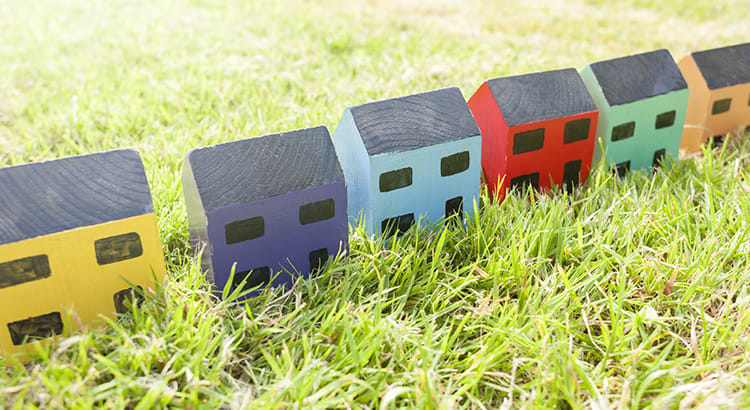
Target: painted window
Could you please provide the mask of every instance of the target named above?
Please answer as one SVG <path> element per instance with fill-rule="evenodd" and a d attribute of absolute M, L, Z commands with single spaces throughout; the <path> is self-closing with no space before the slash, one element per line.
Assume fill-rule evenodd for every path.
<path fill-rule="evenodd" d="M 706 142 L 706 146 L 707 145 L 714 148 L 720 147 L 723 145 L 725 136 L 723 134 L 721 135 L 716 135 L 708 139 L 709 140 Z"/>
<path fill-rule="evenodd" d="M 95 250 L 97 262 L 100 265 L 109 264 L 138 257 L 143 254 L 143 249 L 139 235 L 134 232 L 95 240 Z"/>
<path fill-rule="evenodd" d="M 386 219 L 381 222 L 381 231 L 388 237 L 395 235 L 402 236 L 414 223 L 414 213 L 410 213 Z"/>
<path fill-rule="evenodd" d="M 731 98 L 725 98 L 727 99 L 723 99 L 715 101 L 712 108 L 712 114 L 718 114 L 723 113 L 729 111 L 729 110 L 731 106 Z"/>
<path fill-rule="evenodd" d="M 399 169 L 382 173 L 379 178 L 379 184 L 380 192 L 387 192 L 409 186 L 412 184 L 412 168 L 409 167 Z"/>
<path fill-rule="evenodd" d="M 447 200 L 445 204 L 445 217 L 447 218 L 452 216 L 457 215 L 461 216 L 463 212 L 463 197 L 460 196 Z"/>
<path fill-rule="evenodd" d="M 652 167 L 656 167 L 660 166 L 664 159 L 666 154 L 666 150 L 664 149 L 660 149 L 656 151 L 655 150 L 652 163 Z"/>
<path fill-rule="evenodd" d="M 582 164 L 582 160 L 576 160 L 572 161 L 569 161 L 564 164 L 563 176 L 562 181 L 562 187 L 569 192 L 573 190 L 580 182 L 580 173 Z"/>
<path fill-rule="evenodd" d="M 143 290 L 141 286 L 137 286 L 134 288 L 129 288 L 119 291 L 113 295 L 115 309 L 118 314 L 124 314 L 129 312 L 133 306 L 137 305 L 144 301 Z"/>
<path fill-rule="evenodd" d="M 314 272 L 317 271 L 325 265 L 329 258 L 328 251 L 326 248 L 322 248 L 313 251 L 309 253 L 310 272 Z"/>
<path fill-rule="evenodd" d="M 262 216 L 255 217 L 229 223 L 230 224 L 225 225 L 225 238 L 227 244 L 232 244 L 254 239 L 258 238 L 263 236 L 265 232 L 264 219 Z"/>
<path fill-rule="evenodd" d="M 673 125 L 676 117 L 676 110 L 665 112 L 657 115 L 655 123 L 655 128 L 658 129 L 669 127 Z"/>
<path fill-rule="evenodd" d="M 539 128 L 531 130 L 516 133 L 513 138 L 513 154 L 518 154 L 535 151 L 541 149 L 544 144 L 545 128 Z"/>
<path fill-rule="evenodd" d="M 49 277 L 51 272 L 47 255 L 37 255 L 35 256 L 19 259 L 4 263 L 0 263 L 0 289 Z"/>
<path fill-rule="evenodd" d="M 630 169 L 631 162 L 630 160 L 615 164 L 614 169 L 618 177 L 622 177 L 621 178 L 626 176 Z"/>
<path fill-rule="evenodd" d="M 634 120 L 629 122 L 625 123 L 615 126 L 612 130 L 611 141 L 617 141 L 629 138 L 634 135 L 635 124 Z"/>
<path fill-rule="evenodd" d="M 305 225 L 330 219 L 335 216 L 335 202 L 333 198 L 323 200 L 309 203 L 299 207 L 299 221 L 301 225 Z"/>
<path fill-rule="evenodd" d="M 469 168 L 470 156 L 468 151 L 465 151 L 441 158 L 441 176 L 443 177 L 452 175 L 457 174 L 466 170 Z"/>
<path fill-rule="evenodd" d="M 50 313 L 10 323 L 7 325 L 13 345 L 20 345 L 40 339 L 62 334 L 63 328 L 63 323 L 59 311 Z"/>
<path fill-rule="evenodd" d="M 533 173 L 527 174 L 515 177 L 511 179 L 510 184 L 510 189 L 517 189 L 521 191 L 524 191 L 530 186 L 537 190 L 539 189 L 539 179 L 540 175 L 538 171 Z"/>
<path fill-rule="evenodd" d="M 252 289 L 261 286 L 270 282 L 270 268 L 267 266 L 264 266 L 240 272 L 235 272 L 233 279 L 233 286 L 235 290 L 242 284 L 243 280 L 246 280 L 243 289 Z"/>
<path fill-rule="evenodd" d="M 564 128 L 564 144 L 567 144 L 580 141 L 586 140 L 588 137 L 590 129 L 591 119 L 589 118 L 582 118 L 567 122 Z"/>

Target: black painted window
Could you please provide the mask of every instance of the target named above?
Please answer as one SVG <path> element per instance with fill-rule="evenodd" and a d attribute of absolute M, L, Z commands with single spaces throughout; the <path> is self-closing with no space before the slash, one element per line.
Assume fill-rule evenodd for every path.
<path fill-rule="evenodd" d="M 441 158 L 441 176 L 443 177 L 452 175 L 457 174 L 466 170 L 469 168 L 470 158 L 468 151 L 464 151 L 459 153 L 448 156 Z"/>
<path fill-rule="evenodd" d="M 309 203 L 299 207 L 299 220 L 301 225 L 304 225 L 327 220 L 335 216 L 335 202 L 333 198 L 323 200 Z"/>
<path fill-rule="evenodd" d="M 412 184 L 412 168 L 409 167 L 386 172 L 381 174 L 379 178 L 379 184 L 380 192 L 387 192 L 409 186 Z"/>
<path fill-rule="evenodd" d="M 676 114 L 676 110 L 671 111 L 662 113 L 657 115 L 655 123 L 655 128 L 658 129 L 669 127 L 673 125 L 675 120 Z"/>
<path fill-rule="evenodd" d="M 263 266 L 240 272 L 235 272 L 233 279 L 233 286 L 235 290 L 242 284 L 243 280 L 246 280 L 243 289 L 251 289 L 270 283 L 270 268 L 267 266 Z"/>
<path fill-rule="evenodd" d="M 118 314 L 123 314 L 128 313 L 133 306 L 138 305 L 144 301 L 143 290 L 141 286 L 136 286 L 136 288 L 129 288 L 121 290 L 113 295 L 115 309 Z"/>
<path fill-rule="evenodd" d="M 564 144 L 567 144 L 580 141 L 586 140 L 588 137 L 590 129 L 591 119 L 589 118 L 583 118 L 575 120 L 567 122 L 564 128 Z"/>
<path fill-rule="evenodd" d="M 615 164 L 614 169 L 618 177 L 622 177 L 621 178 L 626 176 L 630 169 L 631 161 L 626 161 L 619 163 Z"/>
<path fill-rule="evenodd" d="M 519 154 L 538 150 L 542 148 L 544 144 L 545 128 L 539 128 L 537 129 L 516 133 L 513 138 L 513 154 Z"/>
<path fill-rule="evenodd" d="M 258 238 L 263 236 L 265 232 L 264 219 L 262 216 L 255 217 L 229 223 L 230 224 L 225 225 L 225 238 L 227 244 L 232 244 Z"/>
<path fill-rule="evenodd" d="M 712 108 L 712 114 L 718 114 L 723 113 L 729 111 L 729 110 L 731 106 L 731 98 L 725 98 L 727 99 L 723 99 L 715 101 Z"/>
<path fill-rule="evenodd" d="M 611 139 L 613 142 L 629 138 L 633 136 L 635 127 L 635 122 L 631 121 L 626 123 L 615 126 L 612 130 L 612 134 Z"/>
<path fill-rule="evenodd" d="M 381 222 L 381 230 L 385 235 L 389 237 L 395 235 L 402 236 L 414 223 L 414 213 L 406 214 L 386 219 Z"/>
<path fill-rule="evenodd" d="M 24 283 L 49 277 L 51 272 L 47 255 L 37 255 L 35 256 L 19 259 L 4 263 L 0 263 L 0 289 Z"/>
<path fill-rule="evenodd" d="M 21 345 L 36 340 L 50 337 L 62 334 L 63 328 L 63 324 L 60 312 L 54 312 L 47 314 L 33 317 L 7 324 L 13 345 Z"/>
<path fill-rule="evenodd" d="M 95 243 L 95 251 L 98 265 L 103 265 L 113 263 L 138 257 L 143 254 L 143 247 L 139 235 L 134 232 L 129 233 L 96 240 Z"/>
<path fill-rule="evenodd" d="M 665 149 L 661 149 L 654 152 L 654 154 L 652 164 L 653 167 L 657 167 L 660 166 L 663 161 L 665 157 L 666 151 Z"/>
<path fill-rule="evenodd" d="M 456 215 L 462 216 L 463 212 L 463 198 L 460 196 L 447 200 L 445 204 L 445 217 L 447 218 Z"/>
<path fill-rule="evenodd" d="M 569 161 L 564 164 L 564 169 L 562 183 L 562 187 L 570 193 L 580 182 L 580 173 L 582 164 L 582 160 L 575 160 L 573 161 Z"/>
<path fill-rule="evenodd" d="M 706 143 L 709 147 L 716 148 L 720 147 L 724 144 L 724 140 L 725 136 L 723 135 L 716 135 L 710 138 L 709 138 L 707 142 Z"/>
<path fill-rule="evenodd" d="M 309 253 L 310 273 L 315 272 L 322 268 L 329 259 L 328 251 L 326 248 L 322 248 L 313 251 Z"/>
<path fill-rule="evenodd" d="M 539 189 L 539 179 L 540 175 L 539 172 L 532 173 L 523 175 L 512 178 L 510 182 L 510 189 L 518 189 L 524 191 L 530 186 L 537 190 Z"/>

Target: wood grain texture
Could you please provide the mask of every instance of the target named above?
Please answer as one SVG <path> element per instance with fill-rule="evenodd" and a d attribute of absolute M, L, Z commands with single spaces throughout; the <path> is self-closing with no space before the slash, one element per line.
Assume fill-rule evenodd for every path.
<path fill-rule="evenodd" d="M 462 94 L 456 86 L 407 96 L 378 101 L 350 107 L 351 114 L 369 155 L 374 155 L 412 150 L 451 141 L 474 137 L 480 133 L 478 128 Z"/>
<path fill-rule="evenodd" d="M 4 244 L 53 233 L 146 214 L 154 212 L 149 188 L 140 154 L 134 149 L 117 150 L 8 167 L 0 169 L 0 244 Z"/>
<path fill-rule="evenodd" d="M 691 54 L 703 77 L 709 89 L 712 90 L 741 84 L 750 83 L 750 43 L 745 43 L 736 45 L 696 52 Z"/>
<path fill-rule="evenodd" d="M 310 128 L 246 139 L 192 150 L 187 156 L 204 210 L 209 211 L 230 205 L 246 203 L 344 179 L 343 173 L 339 164 L 330 135 L 325 126 Z"/>
<path fill-rule="evenodd" d="M 687 84 L 671 55 L 665 48 L 655 51 L 593 63 L 590 67 L 607 101 L 610 106 L 621 105 L 688 88 Z"/>
<path fill-rule="evenodd" d="M 511 126 L 569 116 L 596 110 L 596 107 L 577 71 L 572 68 L 493 79 L 486 81 L 498 106 L 504 115 L 506 123 Z"/>

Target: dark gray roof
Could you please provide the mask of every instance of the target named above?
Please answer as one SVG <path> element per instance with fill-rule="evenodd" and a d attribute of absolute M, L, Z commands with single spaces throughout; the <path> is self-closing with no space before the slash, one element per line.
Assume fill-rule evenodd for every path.
<path fill-rule="evenodd" d="M 610 106 L 621 105 L 687 88 L 687 85 L 677 65 L 669 52 L 665 49 L 603 61 L 591 64 L 591 68 Z"/>
<path fill-rule="evenodd" d="M 340 180 L 344 178 L 328 129 L 323 126 L 246 139 L 192 150 L 187 155 L 203 206 L 206 211 L 230 205 L 246 203 Z"/>
<path fill-rule="evenodd" d="M 153 212 L 152 199 L 140 154 L 134 149 L 117 150 L 8 167 L 0 169 L 0 245 L 67 230 L 109 222 Z"/>
<path fill-rule="evenodd" d="M 478 127 L 460 90 L 456 86 L 407 96 L 394 98 L 350 107 L 353 118 L 369 155 L 373 155 L 411 150 L 480 135 Z"/>
<path fill-rule="evenodd" d="M 489 87 L 509 127 L 533 122 L 566 117 L 586 112 L 596 111 L 596 107 L 577 70 L 569 68 L 558 70 L 492 79 L 487 81 Z"/>
<path fill-rule="evenodd" d="M 692 53 L 692 57 L 703 76 L 709 89 L 715 89 L 732 86 L 740 84 L 750 83 L 750 43 L 742 44 Z"/>

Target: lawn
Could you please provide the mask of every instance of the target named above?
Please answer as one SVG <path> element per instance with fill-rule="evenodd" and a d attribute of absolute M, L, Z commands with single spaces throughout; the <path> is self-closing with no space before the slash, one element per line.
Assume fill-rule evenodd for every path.
<path fill-rule="evenodd" d="M 268 292 L 244 305 L 217 301 L 192 257 L 180 177 L 183 158 L 190 148 L 321 124 L 333 130 L 347 105 L 456 85 L 468 98 L 487 78 L 567 67 L 664 47 L 678 59 L 690 51 L 746 42 L 750 9 L 745 0 L 709 1 L 674 0 L 497 2 L 399 1 L 306 2 L 302 1 L 34 1 L 11 0 L 0 5 L 0 166 L 131 146 L 142 152 L 154 199 L 169 276 L 154 298 L 104 328 L 57 339 L 25 366 L 0 360 L 0 406 L 81 407 L 274 407 L 366 408 L 631 407 L 750 407 L 750 223 L 750 142 L 736 141 L 701 158 L 676 160 L 651 175 L 635 173 L 621 180 L 599 168 L 584 186 L 571 194 L 514 195 L 498 206 L 485 199 L 479 216 L 464 227 L 413 231 L 389 245 L 353 229 L 350 255 L 334 262 L 313 280 L 299 282 L 293 292 Z"/>

